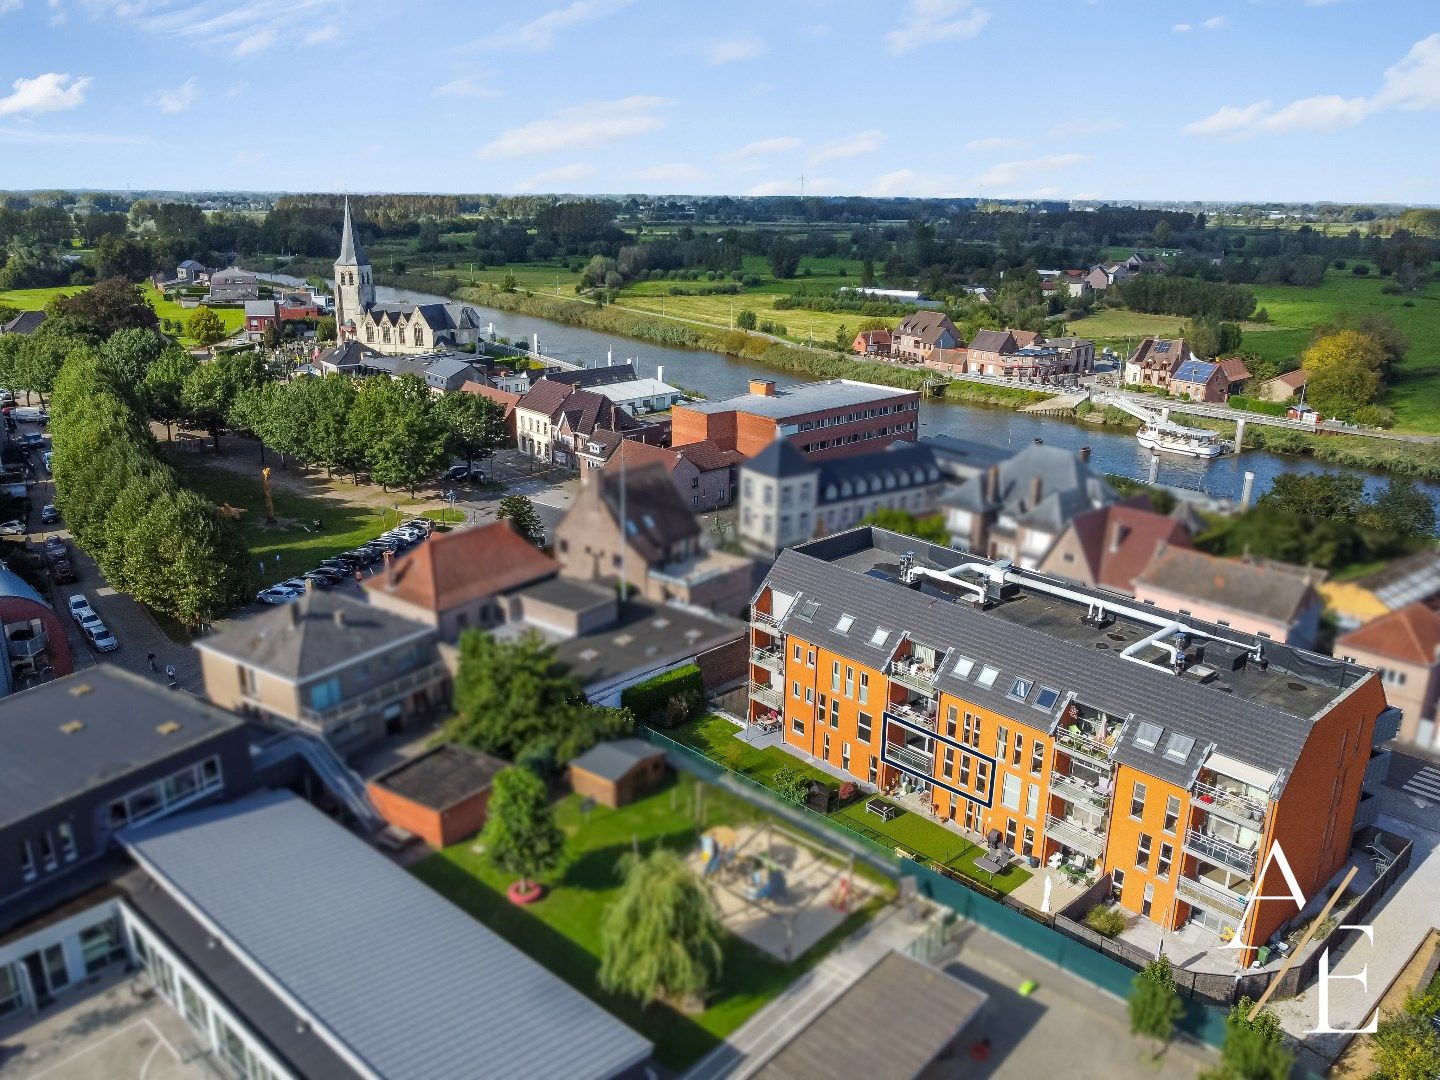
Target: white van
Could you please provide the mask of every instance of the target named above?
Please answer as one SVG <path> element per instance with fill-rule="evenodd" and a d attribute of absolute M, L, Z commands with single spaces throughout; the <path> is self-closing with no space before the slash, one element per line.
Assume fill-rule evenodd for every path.
<path fill-rule="evenodd" d="M 49 412 L 45 408 L 30 406 L 17 406 L 11 410 L 10 416 L 17 422 L 41 423 L 49 420 Z"/>
<path fill-rule="evenodd" d="M 45 450 L 42 455 L 44 468 L 47 473 L 52 473 L 52 458 L 53 450 Z"/>

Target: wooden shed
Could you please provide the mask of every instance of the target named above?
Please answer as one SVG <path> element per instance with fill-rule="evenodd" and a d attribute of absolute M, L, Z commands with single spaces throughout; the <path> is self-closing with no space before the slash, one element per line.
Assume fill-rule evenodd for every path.
<path fill-rule="evenodd" d="M 569 778 L 574 791 L 601 804 L 614 808 L 625 805 L 656 786 L 665 775 L 665 751 L 642 739 L 628 738 L 599 744 L 569 763 Z"/>

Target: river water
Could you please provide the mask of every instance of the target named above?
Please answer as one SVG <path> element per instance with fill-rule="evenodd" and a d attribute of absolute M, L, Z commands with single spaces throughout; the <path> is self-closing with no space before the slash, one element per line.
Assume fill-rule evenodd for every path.
<path fill-rule="evenodd" d="M 773 378 L 780 382 L 794 381 L 794 374 L 717 353 L 667 347 L 472 304 L 483 323 L 493 323 L 495 332 L 517 343 L 538 336 L 542 354 L 585 367 L 631 361 L 642 376 L 656 376 L 658 368 L 664 368 L 664 381 L 714 400 L 745 391 L 750 378 Z M 926 400 L 921 406 L 921 435 L 947 434 L 1019 450 L 1035 440 L 1070 448 L 1090 447 L 1092 466 L 1103 472 L 1146 480 L 1151 456 L 1129 433 L 1000 409 Z M 1255 496 L 1267 491 L 1274 477 L 1284 471 L 1309 473 L 1335 471 L 1361 476 L 1372 493 L 1384 485 L 1385 474 L 1318 463 L 1308 458 L 1249 451 L 1208 460 L 1162 455 L 1157 479 L 1163 484 L 1225 498 L 1239 498 L 1246 470 L 1255 473 Z M 379 286 L 376 299 L 383 303 L 455 303 L 447 297 Z M 1440 484 L 1420 484 L 1440 511 Z M 266 277 L 288 284 L 304 284 L 298 279 L 269 273 Z"/>

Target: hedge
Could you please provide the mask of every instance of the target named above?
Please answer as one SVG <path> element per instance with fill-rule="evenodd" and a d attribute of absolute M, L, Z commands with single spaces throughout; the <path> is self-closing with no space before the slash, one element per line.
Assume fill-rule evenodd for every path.
<path fill-rule="evenodd" d="M 692 663 L 663 673 L 622 691 L 621 702 L 639 721 L 649 723 L 661 718 L 670 701 L 677 697 L 683 697 L 692 703 L 692 708 L 697 708 L 704 699 L 704 687 L 702 674 L 698 666 Z"/>

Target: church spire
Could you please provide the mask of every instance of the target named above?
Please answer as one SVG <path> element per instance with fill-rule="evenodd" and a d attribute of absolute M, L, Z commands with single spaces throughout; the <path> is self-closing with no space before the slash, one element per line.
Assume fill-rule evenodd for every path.
<path fill-rule="evenodd" d="M 369 265 L 368 259 L 355 234 L 347 194 L 345 198 L 341 245 L 337 262 L 349 265 Z"/>

